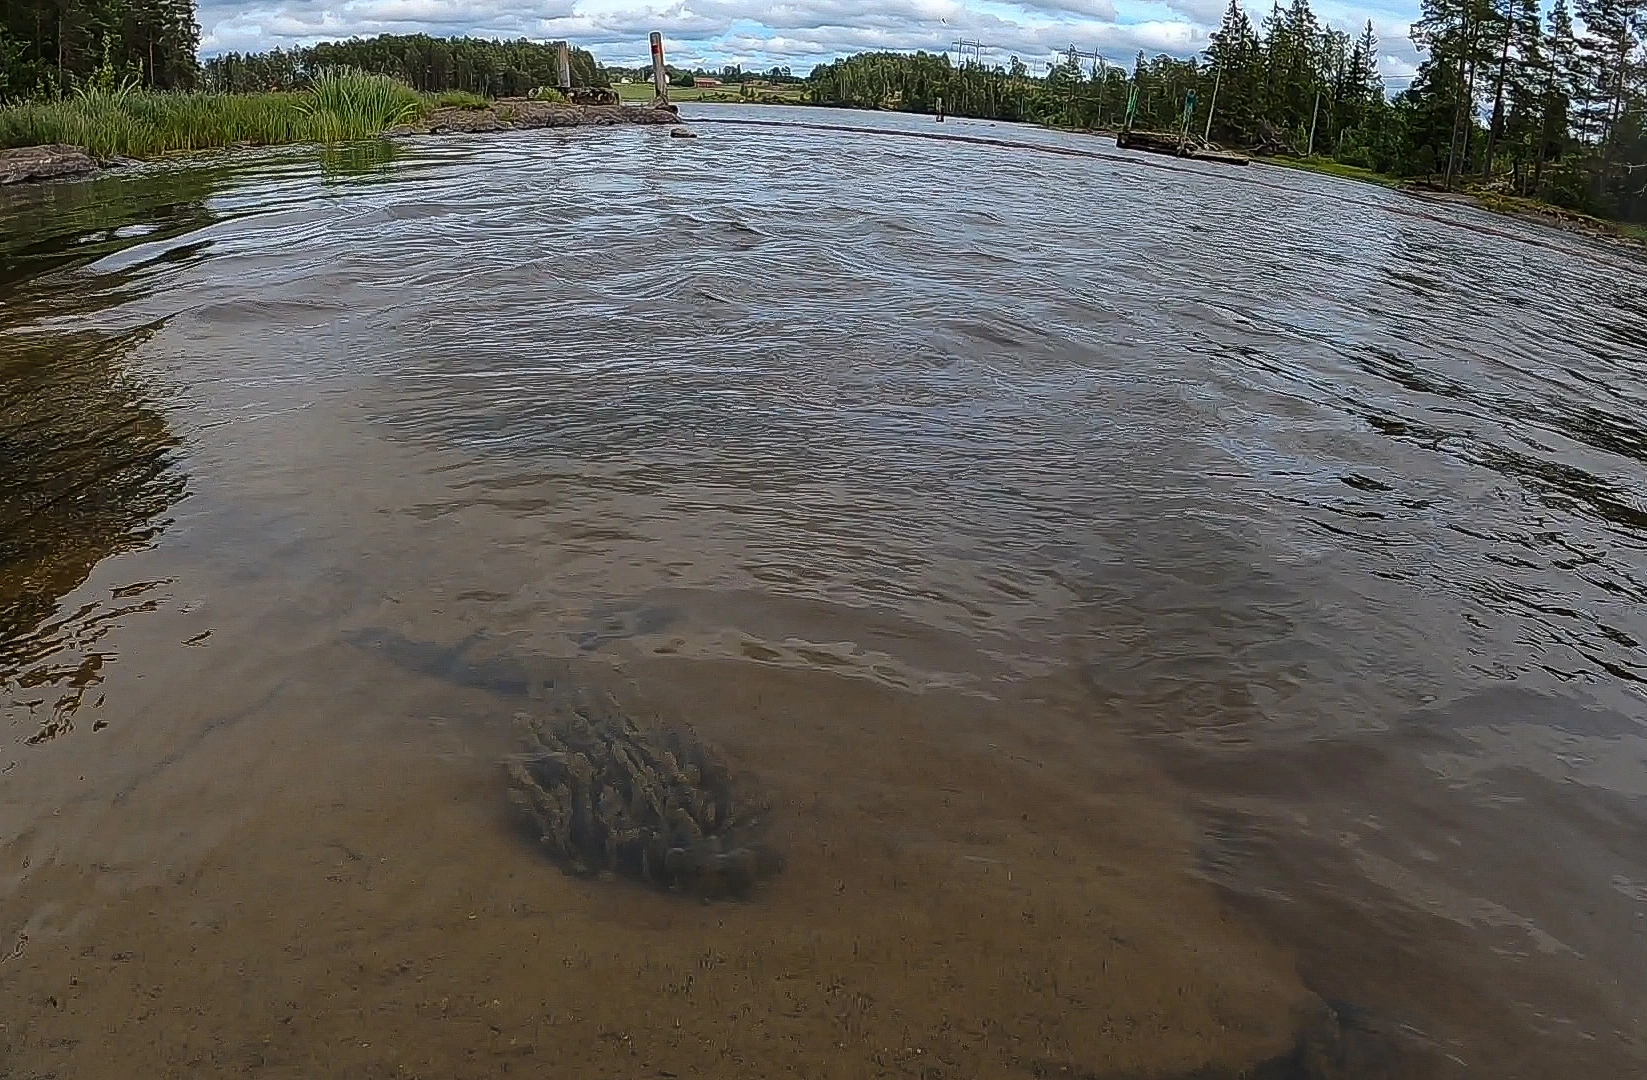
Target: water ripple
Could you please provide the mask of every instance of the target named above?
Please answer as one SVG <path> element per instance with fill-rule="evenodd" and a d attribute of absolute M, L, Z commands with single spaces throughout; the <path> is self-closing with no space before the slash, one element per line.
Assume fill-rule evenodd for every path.
<path fill-rule="evenodd" d="M 44 734 L 66 730 L 42 684 L 76 707 L 117 660 L 106 627 L 147 615 L 85 579 L 98 560 L 152 541 L 183 493 L 198 490 L 235 574 L 328 583 L 314 591 L 399 604 L 437 566 L 466 601 L 430 594 L 430 610 L 505 622 L 584 651 L 639 649 L 832 670 L 902 688 L 956 684 L 987 695 L 1005 678 L 1080 670 L 1099 714 L 1161 746 L 1188 791 L 1215 803 L 1204 872 L 1235 892 L 1298 902 L 1336 864 L 1366 918 L 1442 908 L 1457 925 L 1556 942 L 1531 916 L 1546 900 L 1469 883 L 1514 832 L 1551 839 L 1549 873 L 1597 904 L 1626 904 L 1647 868 L 1618 854 L 1637 844 L 1647 650 L 1647 306 L 1641 265 L 1589 241 L 1394 192 L 1259 166 L 1246 171 L 1119 153 L 1090 138 L 974 122 L 702 108 L 696 141 L 637 128 L 438 139 L 331 154 L 293 152 L 61 189 L 0 211 L 5 363 L 0 427 L 8 484 L 0 512 L 0 674 Z M 1568 807 L 1575 835 L 1610 829 L 1604 874 L 1519 806 Z M 1440 776 L 1459 847 L 1453 877 L 1418 853 Z M 1576 715 L 1606 716 L 1622 735 L 1552 736 Z M 18 351 L 49 333 L 82 344 L 53 359 Z M 1615 804 L 1536 788 L 1570 774 Z M 1410 851 L 1366 823 L 1405 820 Z M 358 428 L 406 454 L 375 460 Z M 1338 781 L 1367 802 L 1351 821 Z"/>

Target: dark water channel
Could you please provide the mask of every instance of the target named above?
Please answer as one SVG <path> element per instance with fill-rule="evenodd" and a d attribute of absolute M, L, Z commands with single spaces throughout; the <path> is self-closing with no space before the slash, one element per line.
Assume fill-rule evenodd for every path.
<path fill-rule="evenodd" d="M 0 1075 L 607 1076 L 1570 1077 L 1647 1075 L 1647 268 L 1589 241 L 1327 178 L 1127 157 L 1092 139 L 958 121 L 948 142 L 918 118 L 700 107 L 692 142 L 637 128 L 261 153 L 0 197 Z M 745 903 L 702 904 L 560 872 L 513 827 L 497 762 L 513 749 L 512 714 L 556 708 L 556 688 L 587 682 L 648 713 L 691 722 L 773 792 L 787 870 Z"/>

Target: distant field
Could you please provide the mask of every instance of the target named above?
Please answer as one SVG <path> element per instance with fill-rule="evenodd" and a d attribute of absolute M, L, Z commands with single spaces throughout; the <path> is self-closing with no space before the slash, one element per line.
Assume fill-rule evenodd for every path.
<path fill-rule="evenodd" d="M 744 100 L 758 101 L 764 96 L 772 96 L 798 103 L 804 100 L 804 91 L 799 87 L 760 87 L 751 89 L 752 98 L 747 99 L 740 97 L 738 85 L 730 85 L 714 88 L 670 88 L 669 99 L 676 102 L 706 101 L 711 102 L 738 102 Z M 628 103 L 648 102 L 652 99 L 654 91 L 650 84 L 632 83 L 615 85 L 621 101 Z"/>

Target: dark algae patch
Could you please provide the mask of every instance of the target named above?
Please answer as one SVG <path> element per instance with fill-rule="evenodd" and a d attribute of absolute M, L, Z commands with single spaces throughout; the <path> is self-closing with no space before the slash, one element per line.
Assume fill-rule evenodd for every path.
<path fill-rule="evenodd" d="M 642 727 L 615 710 L 579 704 L 546 719 L 518 716 L 526 752 L 508 765 L 511 800 L 554 857 L 579 874 L 623 875 L 663 889 L 711 898 L 747 896 L 758 881 L 779 871 L 783 859 L 764 839 L 768 806 L 745 790 L 736 790 L 732 772 L 721 753 L 686 728 Z"/>

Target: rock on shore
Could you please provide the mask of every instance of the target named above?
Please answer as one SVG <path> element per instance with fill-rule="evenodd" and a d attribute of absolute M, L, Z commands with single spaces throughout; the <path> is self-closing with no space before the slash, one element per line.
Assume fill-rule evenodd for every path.
<path fill-rule="evenodd" d="M 35 181 L 84 177 L 100 171 L 100 163 L 79 147 L 60 144 L 47 145 L 0 150 L 0 186 Z"/>

